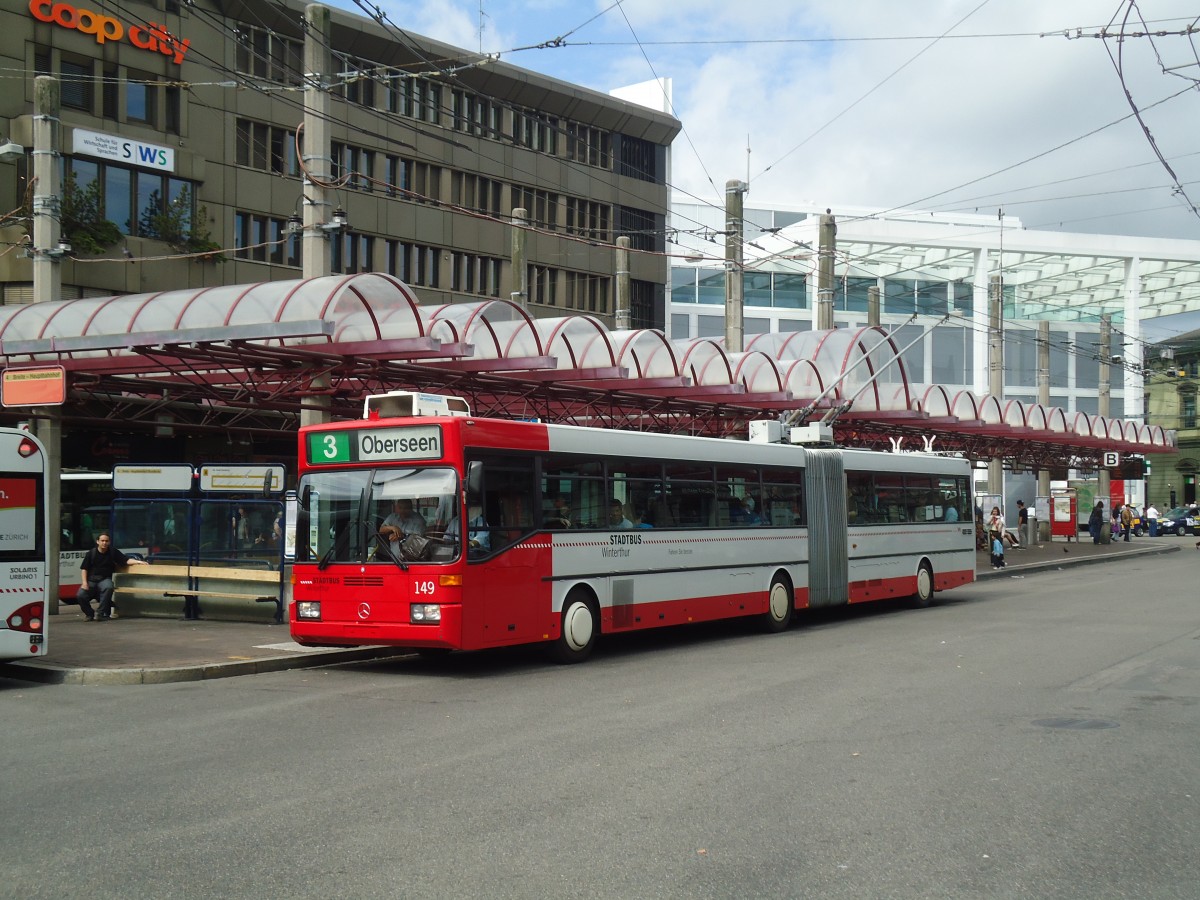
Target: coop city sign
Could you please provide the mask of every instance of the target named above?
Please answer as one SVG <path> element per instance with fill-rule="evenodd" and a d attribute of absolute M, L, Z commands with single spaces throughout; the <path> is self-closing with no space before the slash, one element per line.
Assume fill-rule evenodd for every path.
<path fill-rule="evenodd" d="M 169 33 L 164 25 L 153 23 L 125 27 L 116 18 L 87 9 L 74 6 L 69 3 L 50 0 L 30 0 L 29 11 L 35 19 L 93 36 L 96 42 L 102 45 L 107 41 L 119 41 L 123 38 L 137 48 L 159 53 L 172 58 L 176 65 L 181 64 L 190 45 L 190 40 L 181 39 Z"/>

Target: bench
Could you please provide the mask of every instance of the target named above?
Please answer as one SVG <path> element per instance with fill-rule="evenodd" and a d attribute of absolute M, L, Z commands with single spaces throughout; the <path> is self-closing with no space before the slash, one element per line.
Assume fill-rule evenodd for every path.
<path fill-rule="evenodd" d="M 174 601 L 183 600 L 183 618 L 200 618 L 200 605 L 203 598 L 206 618 L 239 621 L 266 621 L 266 612 L 258 604 L 273 604 L 270 622 L 283 623 L 282 574 L 276 571 L 229 567 L 152 564 L 147 566 L 132 566 L 114 576 L 114 599 L 122 616 L 176 616 L 180 607 Z"/>

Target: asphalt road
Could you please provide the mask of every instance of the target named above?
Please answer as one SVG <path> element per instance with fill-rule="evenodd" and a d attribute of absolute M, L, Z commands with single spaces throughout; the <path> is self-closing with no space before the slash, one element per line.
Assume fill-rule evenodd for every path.
<path fill-rule="evenodd" d="M 780 637 L 707 626 L 610 641 L 585 666 L 555 667 L 530 650 L 292 671 L 208 682 L 121 686 L 36 685 L 0 680 L 2 897 L 495 897 L 1200 898 L 1200 612 L 1193 556 L 1182 553 L 978 583 L 931 609 L 878 608 L 816 617 Z"/>

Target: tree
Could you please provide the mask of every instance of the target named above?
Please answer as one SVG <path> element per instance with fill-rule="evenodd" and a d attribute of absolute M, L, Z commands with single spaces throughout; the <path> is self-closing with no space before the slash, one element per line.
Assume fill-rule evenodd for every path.
<path fill-rule="evenodd" d="M 211 235 L 207 227 L 207 210 L 203 205 L 193 214 L 191 189 L 185 186 L 174 199 L 164 204 L 159 190 L 151 193 L 139 219 L 139 232 L 142 236 L 162 240 L 178 252 L 191 254 L 210 253 L 221 249 L 220 245 L 211 240 Z M 220 261 L 222 257 L 214 253 L 201 259 Z"/>
<path fill-rule="evenodd" d="M 122 235 L 117 225 L 103 216 L 99 181 L 93 180 L 84 188 L 79 188 L 75 174 L 68 172 L 63 182 L 61 213 L 62 231 L 76 254 L 98 254 L 122 240 Z"/>

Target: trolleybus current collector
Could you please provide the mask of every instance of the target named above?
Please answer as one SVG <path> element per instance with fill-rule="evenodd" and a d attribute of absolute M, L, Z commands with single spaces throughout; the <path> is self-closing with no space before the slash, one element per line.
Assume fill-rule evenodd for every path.
<path fill-rule="evenodd" d="M 466 650 L 545 641 L 559 661 L 578 662 L 589 655 L 599 634 L 740 617 L 757 617 L 768 631 L 783 631 L 798 610 L 908 596 L 926 606 L 936 592 L 974 581 L 975 554 L 968 461 L 931 455 L 879 453 L 474 418 L 459 400 L 457 414 L 422 415 L 421 403 L 409 404 L 415 415 L 305 427 L 300 431 L 297 539 L 290 624 L 294 640 L 309 646 L 390 645 L 429 651 Z M 408 537 L 380 527 L 395 507 L 416 524 Z"/>

